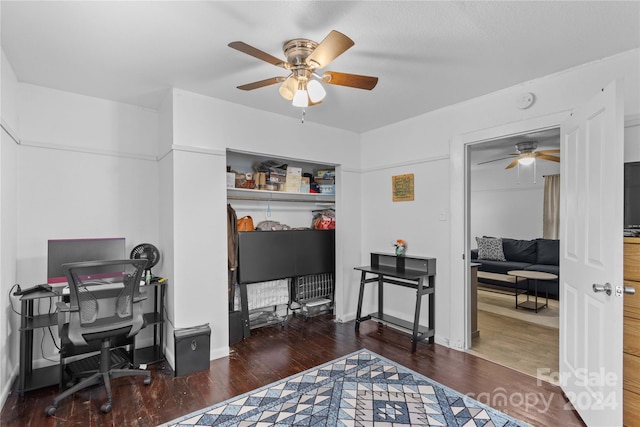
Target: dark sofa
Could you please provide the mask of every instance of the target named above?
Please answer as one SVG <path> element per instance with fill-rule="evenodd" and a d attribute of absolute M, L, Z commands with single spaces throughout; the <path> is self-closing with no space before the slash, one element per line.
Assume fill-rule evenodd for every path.
<path fill-rule="evenodd" d="M 560 272 L 559 263 L 559 240 L 545 239 L 523 240 L 504 238 L 481 237 L 476 239 L 479 248 L 471 250 L 471 261 L 480 264 L 478 271 L 502 274 L 506 275 L 509 270 L 530 270 L 551 273 L 559 276 Z M 552 281 L 542 281 L 538 283 L 539 294 L 548 291 L 550 297 L 557 299 L 559 293 L 558 280 Z M 479 282 L 502 286 L 514 287 L 514 283 L 488 278 L 480 278 Z M 503 252 L 500 252 L 500 245 Z"/>

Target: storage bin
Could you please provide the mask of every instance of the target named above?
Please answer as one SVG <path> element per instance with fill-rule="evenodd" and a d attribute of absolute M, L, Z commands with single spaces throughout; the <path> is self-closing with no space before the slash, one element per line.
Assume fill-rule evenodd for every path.
<path fill-rule="evenodd" d="M 211 330 L 208 324 L 189 328 L 178 329 L 174 331 L 175 359 L 175 376 L 180 376 L 203 370 L 209 369 L 210 339 Z"/>

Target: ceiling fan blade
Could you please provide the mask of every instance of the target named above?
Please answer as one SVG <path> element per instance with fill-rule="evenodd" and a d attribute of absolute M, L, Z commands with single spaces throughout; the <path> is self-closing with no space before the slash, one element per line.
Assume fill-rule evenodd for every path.
<path fill-rule="evenodd" d="M 560 153 L 560 149 L 551 149 L 549 150 L 541 150 L 537 151 L 538 153 L 547 154 Z"/>
<path fill-rule="evenodd" d="M 517 158 L 515 159 L 505 167 L 505 169 L 509 169 L 512 168 L 518 164 L 519 160 L 519 158 Z"/>
<path fill-rule="evenodd" d="M 539 154 L 535 157 L 549 161 L 560 162 L 560 158 L 556 156 L 553 156 L 545 154 Z"/>
<path fill-rule="evenodd" d="M 287 63 L 284 61 L 269 54 L 258 49 L 243 42 L 239 41 L 235 41 L 228 44 L 228 46 L 246 54 L 250 55 L 256 58 L 282 68 L 287 68 Z"/>
<path fill-rule="evenodd" d="M 323 68 L 355 44 L 352 39 L 337 31 L 333 30 L 317 46 L 313 51 L 306 59 L 306 63 L 317 68 Z"/>
<path fill-rule="evenodd" d="M 328 71 L 323 74 L 322 78 L 323 82 L 330 84 L 345 86 L 362 89 L 371 90 L 377 85 L 378 78 L 369 76 L 351 74 Z"/>
<path fill-rule="evenodd" d="M 503 158 L 498 158 L 482 162 L 477 163 L 477 165 L 480 165 L 485 164 L 502 160 L 509 159 L 512 157 L 501 157 Z"/>
<path fill-rule="evenodd" d="M 514 156 L 519 156 L 522 154 L 514 153 L 510 153 L 505 155 L 510 157 L 506 157 L 498 158 L 482 162 L 477 163 L 477 165 L 480 165 L 493 162 L 502 160 L 509 159 Z"/>
<path fill-rule="evenodd" d="M 284 81 L 285 77 L 275 77 L 255 82 L 239 86 L 236 88 L 247 91 L 256 89 L 275 84 Z"/>

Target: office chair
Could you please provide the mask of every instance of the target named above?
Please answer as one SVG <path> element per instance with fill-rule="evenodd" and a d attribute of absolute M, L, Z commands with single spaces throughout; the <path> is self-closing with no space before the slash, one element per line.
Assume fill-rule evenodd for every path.
<path fill-rule="evenodd" d="M 147 297 L 139 289 L 142 275 L 147 263 L 146 259 L 131 260 L 91 261 L 65 264 L 62 266 L 69 284 L 69 304 L 58 302 L 60 342 L 70 342 L 74 347 L 90 346 L 100 342 L 100 361 L 97 371 L 57 396 L 46 410 L 47 415 L 54 415 L 60 401 L 80 390 L 102 382 L 106 388 L 107 400 L 101 407 L 101 412 L 108 413 L 112 407 L 112 396 L 110 379 L 132 375 L 145 375 L 144 384 L 151 384 L 151 371 L 132 369 L 114 369 L 111 364 L 113 343 L 123 338 L 133 338 L 144 326 L 142 302 Z"/>

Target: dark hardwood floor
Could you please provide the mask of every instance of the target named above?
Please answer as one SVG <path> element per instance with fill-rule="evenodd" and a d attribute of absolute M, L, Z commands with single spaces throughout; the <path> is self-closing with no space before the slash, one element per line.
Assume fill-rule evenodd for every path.
<path fill-rule="evenodd" d="M 90 426 L 154 426 L 281 379 L 363 348 L 370 350 L 534 426 L 584 426 L 558 387 L 475 356 L 438 345 L 420 343 L 416 353 L 411 354 L 409 336 L 371 321 L 364 322 L 356 334 L 353 321 L 343 324 L 337 323 L 326 317 L 319 316 L 308 320 L 294 317 L 286 325 L 253 330 L 250 338 L 232 346 L 232 355 L 212 361 L 208 370 L 176 378 L 167 363 L 161 363 L 149 366 L 153 371 L 151 385 L 145 386 L 139 378 L 120 378 L 113 381 L 114 404 L 111 413 L 103 414 L 99 410 L 105 395 L 103 388 L 97 386 L 78 393 L 62 402 L 54 416 L 46 417 L 45 410 L 59 390 L 55 387 L 30 392 L 20 397 L 15 391 L 15 384 L 1 412 L 0 423 L 1 427 Z"/>

